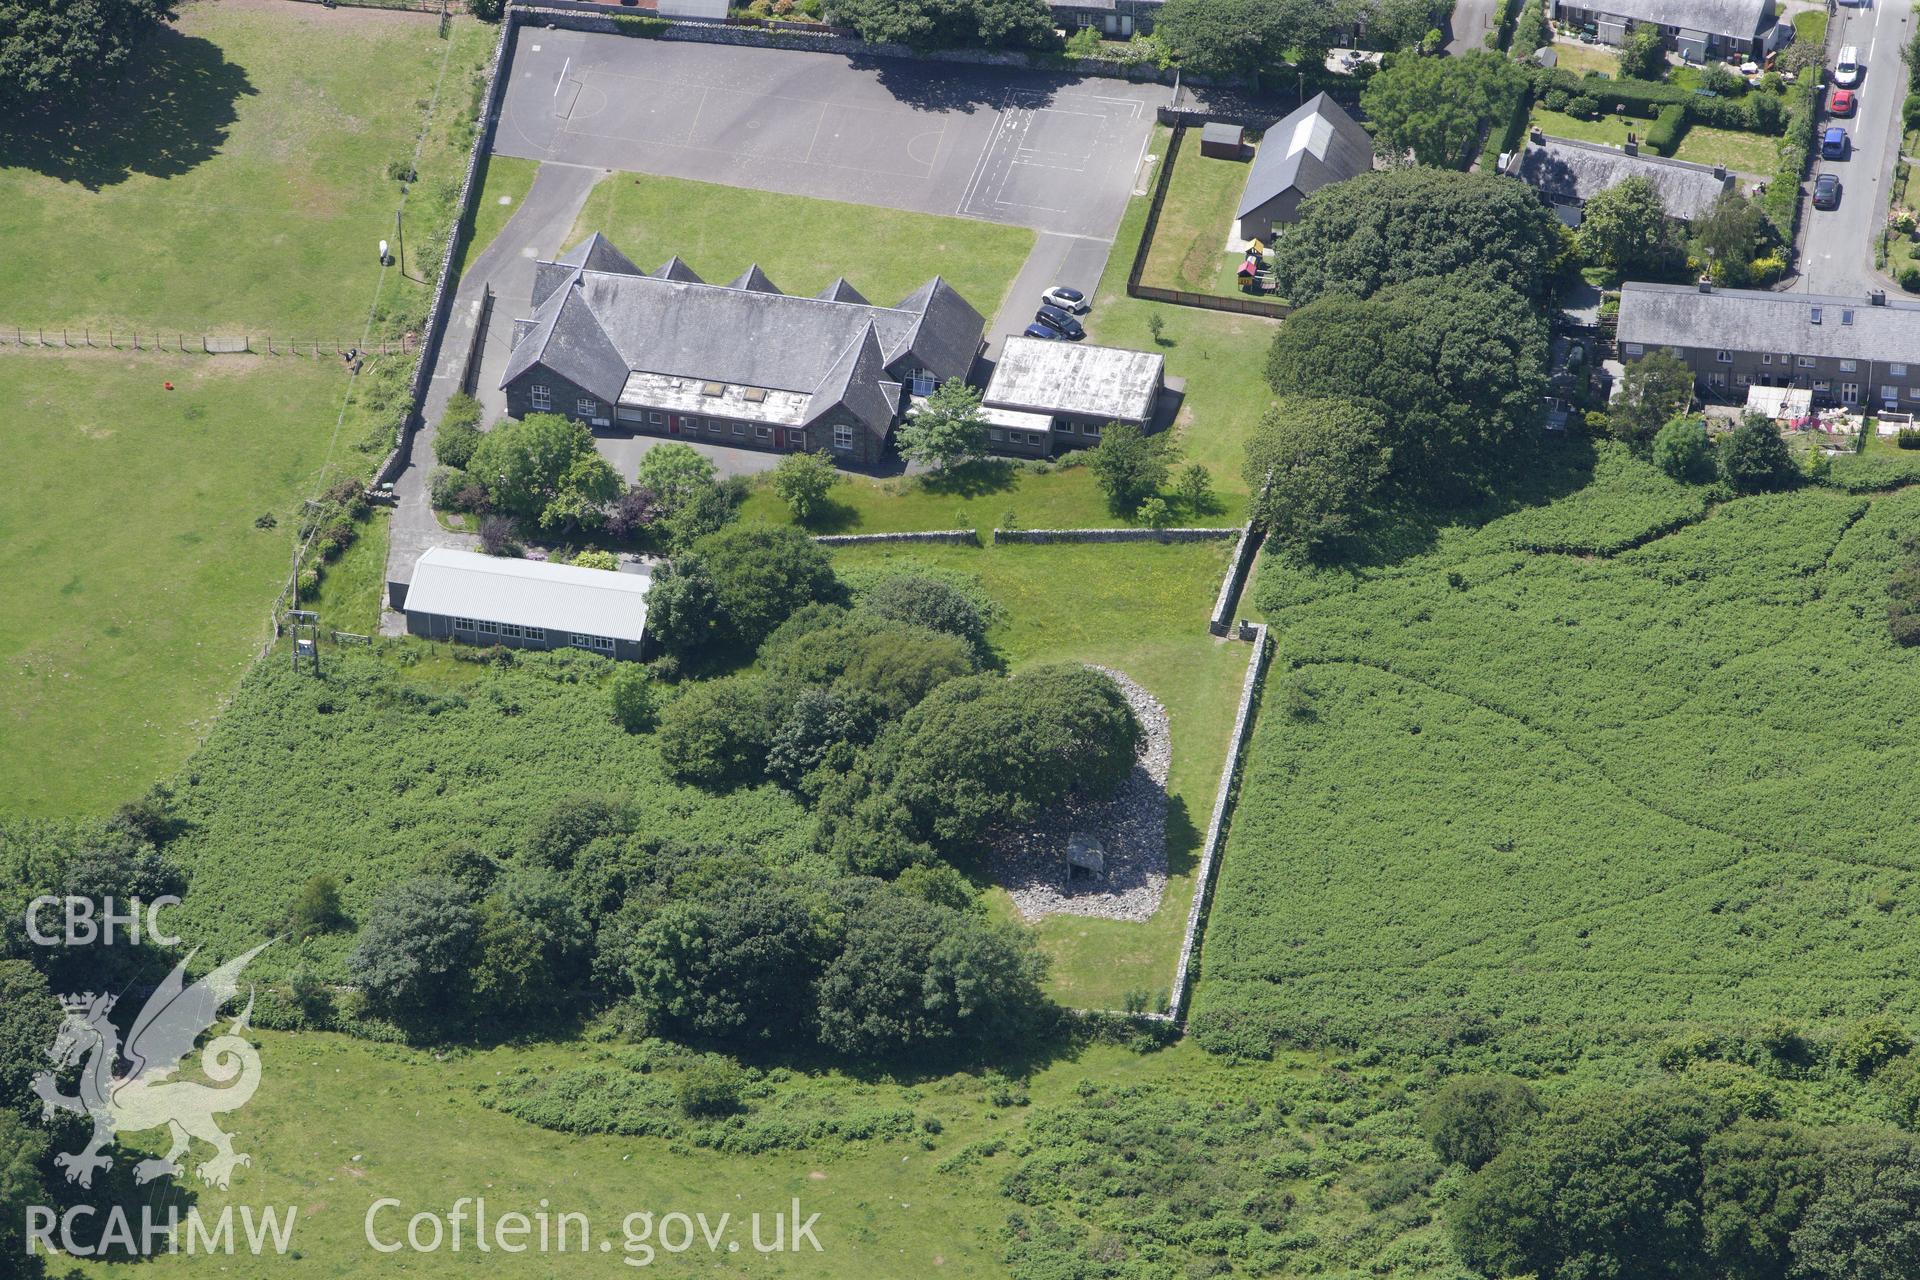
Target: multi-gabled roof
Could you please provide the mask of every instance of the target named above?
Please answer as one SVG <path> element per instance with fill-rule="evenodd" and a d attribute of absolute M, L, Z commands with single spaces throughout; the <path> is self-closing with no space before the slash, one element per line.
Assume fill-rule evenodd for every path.
<path fill-rule="evenodd" d="M 1772 23 L 1774 11 L 1772 0 L 1579 0 L 1578 7 L 1592 12 L 1680 29 L 1751 40 Z M 1562 0 L 1556 8 L 1564 7 L 1570 0 Z"/>
<path fill-rule="evenodd" d="M 1302 195 L 1372 170 L 1373 162 L 1372 139 L 1350 115 L 1323 92 L 1265 131 L 1252 160 L 1236 218 L 1245 218 L 1290 189 L 1298 189 Z"/>
<path fill-rule="evenodd" d="M 619 403 L 630 379 L 687 379 L 806 395 L 810 421 L 840 404 L 880 432 L 889 428 L 898 411 L 899 385 L 910 371 L 924 368 L 940 381 L 967 375 L 978 347 L 985 320 L 939 276 L 893 307 L 872 306 L 842 279 L 814 298 L 782 294 L 756 265 L 727 286 L 705 284 L 677 258 L 651 273 L 643 272 L 596 235 L 555 262 L 537 264 L 533 313 L 509 357 L 503 387 L 539 365 L 606 401 Z"/>

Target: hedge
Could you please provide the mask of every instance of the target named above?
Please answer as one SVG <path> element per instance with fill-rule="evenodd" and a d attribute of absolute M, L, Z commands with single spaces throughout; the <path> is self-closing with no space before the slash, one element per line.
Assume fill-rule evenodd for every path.
<path fill-rule="evenodd" d="M 1777 136 L 1783 131 L 1789 108 L 1783 96 L 1759 90 L 1736 98 L 1703 95 L 1673 84 L 1632 79 L 1615 79 L 1592 73 L 1583 77 L 1555 68 L 1534 76 L 1533 93 L 1538 99 L 1557 89 L 1572 97 L 1593 98 L 1603 115 L 1625 114 L 1652 121 L 1669 107 L 1680 106 L 1689 123 Z"/>
<path fill-rule="evenodd" d="M 1794 239 L 1800 207 L 1800 185 L 1813 150 L 1817 128 L 1816 98 L 1818 74 L 1804 74 L 1787 91 L 1787 113 L 1775 172 L 1762 199 L 1762 206 L 1784 243 L 1791 244 Z"/>
<path fill-rule="evenodd" d="M 1653 151 L 1663 156 L 1673 156 L 1688 127 L 1686 108 L 1680 104 L 1676 103 L 1664 107 L 1659 113 L 1654 124 L 1647 134 L 1647 146 Z"/>

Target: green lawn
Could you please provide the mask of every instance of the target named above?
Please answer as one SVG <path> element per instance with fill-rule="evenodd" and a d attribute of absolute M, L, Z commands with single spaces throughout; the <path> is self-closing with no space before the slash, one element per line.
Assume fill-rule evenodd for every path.
<path fill-rule="evenodd" d="M 1280 322 L 1257 317 L 1162 304 L 1129 298 L 1124 291 L 1133 249 L 1144 227 L 1148 201 L 1144 196 L 1131 200 L 1086 323 L 1092 341 L 1163 353 L 1168 377 L 1186 380 L 1186 400 L 1178 422 L 1177 437 L 1187 460 L 1207 465 L 1226 508 L 1214 521 L 1229 524 L 1244 519 L 1246 487 L 1242 474 L 1245 441 L 1273 397 L 1264 375 L 1268 349 Z M 1162 155 L 1170 131 L 1157 128 L 1152 146 Z M 1157 342 L 1148 327 L 1149 317 L 1158 314 L 1164 327 Z"/>
<path fill-rule="evenodd" d="M 0 504 L 0 573 L 10 585 L 0 596 L 1 805 L 9 811 L 40 814 L 102 810 L 141 792 L 184 761 L 264 636 L 267 605 L 286 580 L 298 495 L 309 490 L 327 447 L 346 382 L 337 362 L 291 358 L 185 356 L 98 352 L 15 352 L 0 356 L 0 398 L 10 405 L 10 489 L 31 499 Z M 271 511 L 278 527 L 257 531 L 253 520 Z"/>
<path fill-rule="evenodd" d="M 1251 162 L 1209 157 L 1201 154 L 1198 131 L 1190 131 L 1178 158 L 1142 276 L 1143 283 L 1185 291 L 1238 296 L 1234 277 L 1244 255 L 1226 251 L 1227 238 L 1236 231 L 1235 218 Z M 1116 256 L 1132 257 L 1132 242 L 1117 243 Z"/>
<path fill-rule="evenodd" d="M 385 591 L 385 565 L 388 549 L 388 528 L 391 512 L 385 508 L 378 508 L 360 525 L 357 539 L 337 560 L 325 567 L 317 598 L 302 601 L 303 607 L 319 613 L 323 635 L 334 630 L 369 636 L 377 632 Z"/>
<path fill-rule="evenodd" d="M 881 479 L 847 473 L 831 492 L 826 508 L 816 513 L 806 526 L 814 533 L 864 533 L 975 527 L 985 539 L 990 528 L 1119 528 L 1132 522 L 1110 510 L 1089 468 L 1052 464 L 1044 471 L 1005 459 L 986 459 L 963 466 L 947 477 L 903 476 Z M 765 481 L 757 482 L 742 511 L 743 519 L 771 523 L 792 523 L 790 512 Z M 1218 495 L 1205 510 L 1194 511 L 1171 499 L 1177 525 L 1216 526 L 1225 523 L 1225 502 Z"/>
<path fill-rule="evenodd" d="M 1052 989 L 1057 999 L 1076 1007 L 1119 1008 L 1130 989 L 1160 993 L 1169 989 L 1193 889 L 1192 870 L 1209 816 L 1249 650 L 1208 636 L 1206 622 L 1230 547 L 1223 543 L 953 547 L 850 547 L 836 549 L 836 562 L 850 566 L 928 565 L 974 575 L 1008 616 L 989 638 L 1012 665 L 1064 660 L 1089 661 L 1123 670 L 1154 694 L 1169 711 L 1174 756 L 1169 781 L 1169 885 L 1161 907 L 1149 922 L 1137 924 L 1068 916 L 1050 917 L 1036 926 L 1040 941 L 1054 961 Z M 1000 910 L 1012 914 L 1004 895 L 994 895 Z"/>
<path fill-rule="evenodd" d="M 1763 176 L 1771 172 L 1776 160 L 1779 139 L 1765 135 L 1695 125 L 1687 129 L 1673 158 L 1705 165 L 1724 164 L 1738 172 Z M 1606 116 L 1590 121 L 1535 105 L 1529 122 L 1551 136 L 1615 146 L 1623 145 L 1630 131 L 1644 143 L 1653 122 L 1641 119 Z"/>
<path fill-rule="evenodd" d="M 30 125 L 30 134 L 0 143 L 0 320 L 34 326 L 177 328 L 357 340 L 381 278 L 375 242 L 392 237 L 401 186 L 387 177 L 389 162 L 406 161 L 443 72 L 441 120 L 465 112 L 471 71 L 489 55 L 495 28 L 461 19 L 443 42 L 432 17 L 289 4 L 272 6 L 200 4 L 184 7 L 178 24 L 156 36 L 88 115 L 63 128 Z M 381 287 L 389 305 L 424 306 L 426 287 L 389 270 Z M 423 195 L 458 172 L 460 158 L 431 147 L 422 162 Z M 432 235 L 418 194 L 408 205 L 409 264 Z"/>
<path fill-rule="evenodd" d="M 1551 46 L 1557 56 L 1557 66 L 1578 76 L 1595 72 L 1612 77 L 1618 74 L 1620 65 L 1618 55 L 1603 47 L 1560 39 Z"/>
<path fill-rule="evenodd" d="M 646 270 L 677 254 L 709 282 L 725 283 L 756 262 L 783 291 L 799 294 L 817 293 L 843 274 L 869 300 L 884 307 L 906 297 L 938 273 L 990 320 L 1035 241 L 1033 231 L 968 219 L 911 213 L 656 176 L 616 173 L 603 180 L 589 197 L 568 240 L 569 245 L 597 230 Z"/>
<path fill-rule="evenodd" d="M 457 272 L 464 273 L 468 263 L 492 243 L 519 207 L 532 185 L 540 165 L 539 161 L 491 154 L 482 160 L 481 187 L 471 218 L 471 227 L 457 259 Z"/>

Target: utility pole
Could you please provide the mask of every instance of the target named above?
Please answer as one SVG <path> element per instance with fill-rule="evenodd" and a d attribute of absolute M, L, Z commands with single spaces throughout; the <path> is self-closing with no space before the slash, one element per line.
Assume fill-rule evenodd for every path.
<path fill-rule="evenodd" d="M 406 276 L 404 254 L 403 211 L 397 207 L 395 215 L 396 230 L 395 234 L 398 247 L 398 263 L 401 275 Z"/>

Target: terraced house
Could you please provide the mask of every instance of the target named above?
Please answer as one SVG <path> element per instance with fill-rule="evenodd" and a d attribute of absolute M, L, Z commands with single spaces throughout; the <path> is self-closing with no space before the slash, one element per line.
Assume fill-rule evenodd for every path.
<path fill-rule="evenodd" d="M 1853 298 L 1629 282 L 1622 288 L 1617 328 L 1619 355 L 1628 362 L 1664 347 L 1689 364 L 1701 393 L 1717 400 L 1743 402 L 1752 386 L 1801 388 L 1811 392 L 1813 403 L 1908 413 L 1920 410 L 1920 303 L 1886 299 L 1884 294 Z"/>
<path fill-rule="evenodd" d="M 872 305 L 842 278 L 814 297 L 785 294 L 756 266 L 726 285 L 708 285 L 677 258 L 645 273 L 597 233 L 556 260 L 537 264 L 530 318 L 515 320 L 514 345 L 501 383 L 511 416 L 553 411 L 602 427 L 781 452 L 826 451 L 842 466 L 873 467 L 913 397 L 929 395 L 940 382 L 967 376 L 981 347 L 984 318 L 938 276 L 892 307 Z"/>
<path fill-rule="evenodd" d="M 1551 19 L 1567 34 L 1585 33 L 1606 44 L 1622 45 L 1631 31 L 1646 24 L 1659 28 L 1666 44 L 1693 62 L 1703 62 L 1710 58 L 1757 57 L 1792 40 L 1792 25 L 1778 22 L 1772 0 L 1551 0 Z"/>

